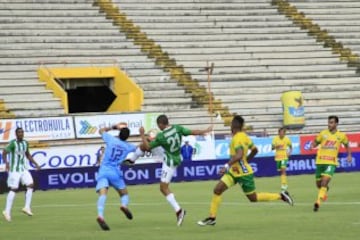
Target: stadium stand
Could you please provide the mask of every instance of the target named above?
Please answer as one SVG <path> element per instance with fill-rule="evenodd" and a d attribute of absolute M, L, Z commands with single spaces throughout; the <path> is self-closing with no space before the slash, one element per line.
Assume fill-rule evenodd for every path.
<path fill-rule="evenodd" d="M 169 74 L 156 66 L 154 60 L 149 58 L 131 41 L 105 18 L 105 14 L 99 12 L 98 8 L 92 6 L 94 1 L 84 0 L 80 1 L 70 0 L 62 0 L 58 1 L 48 0 L 29 2 L 20 0 L 14 1 L 1 0 L 1 10 L 0 24 L 3 36 L 0 41 L 0 69 L 2 73 L 0 79 L 1 93 L 9 109 L 18 117 L 59 115 L 65 113 L 59 100 L 53 97 L 50 90 L 45 89 L 45 84 L 38 81 L 36 70 L 39 66 L 43 65 L 49 68 L 53 67 L 98 65 L 97 66 L 117 64 L 121 69 L 125 70 L 130 77 L 144 89 L 144 99 L 143 112 L 166 112 L 171 117 L 178 118 L 177 122 L 181 122 L 190 127 L 203 127 L 203 123 L 209 123 L 209 115 L 205 108 L 193 104 L 190 95 L 172 79 Z M 224 129 L 223 124 L 218 122 L 219 129 Z"/>
<path fill-rule="evenodd" d="M 356 67 L 340 61 L 341 54 L 324 47 L 307 29 L 302 29 L 280 11 L 275 1 L 267 0 L 246 1 L 214 0 L 203 1 L 183 0 L 177 2 L 162 0 L 143 1 L 139 0 L 106 1 L 102 0 L 45 0 L 29 2 L 22 0 L 1 0 L 0 26 L 4 37 L 0 38 L 0 77 L 1 93 L 8 109 L 17 116 L 39 116 L 64 114 L 59 99 L 54 98 L 50 90 L 45 89 L 45 85 L 37 80 L 36 70 L 41 64 L 48 67 L 116 64 L 144 89 L 144 111 L 155 112 L 166 112 L 174 121 L 195 128 L 209 124 L 208 103 L 210 97 L 214 103 L 214 113 L 220 113 L 226 122 L 233 113 L 241 113 L 256 131 L 265 129 L 273 134 L 282 124 L 282 109 L 280 99 L 282 92 L 290 90 L 301 90 L 305 98 L 306 128 L 295 132 L 307 133 L 318 131 L 324 127 L 327 115 L 335 113 L 340 116 L 343 131 L 355 131 L 359 125 L 360 82 Z M 207 61 L 215 65 L 211 80 L 213 98 L 207 92 L 208 78 L 204 70 Z M 354 32 L 359 19 L 355 17 L 350 21 L 355 26 L 343 29 L 349 30 L 349 43 Z M 228 127 L 216 120 L 216 131 L 228 133 Z M 351 9 L 352 4 L 347 4 L 346 14 L 356 13 Z M 303 7 L 307 1 L 302 1 Z"/>
<path fill-rule="evenodd" d="M 199 72 L 207 59 L 215 63 L 212 86 L 215 94 L 230 111 L 240 113 L 246 117 L 256 129 L 266 129 L 273 134 L 282 123 L 280 97 L 282 92 L 288 90 L 302 90 L 305 100 L 307 127 L 300 132 L 314 132 L 323 127 L 327 114 L 336 113 L 341 116 L 344 129 L 350 131 L 355 130 L 359 123 L 356 112 L 359 108 L 359 94 L 358 75 L 355 68 L 339 61 L 338 55 L 327 49 L 305 30 L 295 25 L 285 16 L 280 14 L 270 0 L 256 1 L 209 1 L 203 2 L 184 0 L 179 3 L 169 2 L 162 0 L 151 1 L 145 5 L 140 1 L 115 1 L 119 7 L 119 11 L 141 28 L 152 39 L 190 73 L 193 78 L 198 79 L 202 86 L 206 86 L 206 77 Z"/>

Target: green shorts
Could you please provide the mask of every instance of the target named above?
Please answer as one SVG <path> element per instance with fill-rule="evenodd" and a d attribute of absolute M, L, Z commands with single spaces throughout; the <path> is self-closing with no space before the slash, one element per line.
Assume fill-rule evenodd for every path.
<path fill-rule="evenodd" d="M 228 188 L 229 188 L 233 186 L 237 183 L 242 187 L 243 192 L 247 195 L 251 194 L 255 192 L 255 188 L 254 175 L 252 174 L 247 175 L 243 176 L 237 177 L 232 176 L 230 173 L 226 173 L 221 179 L 221 181 L 225 183 Z"/>
<path fill-rule="evenodd" d="M 320 180 L 322 176 L 327 176 L 331 178 L 334 174 L 336 169 L 336 165 L 321 164 L 317 164 L 319 165 L 316 165 L 316 170 L 315 174 L 316 180 Z"/>
<path fill-rule="evenodd" d="M 285 169 L 287 168 L 288 160 L 289 159 L 284 159 L 286 160 L 276 161 L 277 170 L 280 171 L 281 169 Z"/>

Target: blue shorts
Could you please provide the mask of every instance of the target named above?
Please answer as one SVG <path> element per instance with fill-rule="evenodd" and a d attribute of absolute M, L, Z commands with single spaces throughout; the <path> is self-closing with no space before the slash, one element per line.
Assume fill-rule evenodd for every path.
<path fill-rule="evenodd" d="M 97 180 L 96 191 L 98 191 L 103 188 L 107 188 L 110 186 L 114 187 L 117 190 L 126 188 L 126 185 L 123 176 L 121 172 L 118 168 L 102 167 L 100 167 L 96 180 Z"/>

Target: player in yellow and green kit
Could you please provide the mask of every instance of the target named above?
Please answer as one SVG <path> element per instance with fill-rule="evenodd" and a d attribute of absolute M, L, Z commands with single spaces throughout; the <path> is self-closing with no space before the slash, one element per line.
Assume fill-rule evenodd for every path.
<path fill-rule="evenodd" d="M 290 139 L 285 135 L 286 133 L 286 129 L 282 127 L 283 128 L 279 128 L 278 132 L 278 136 L 274 137 L 273 141 L 272 142 L 272 150 L 276 149 L 275 150 L 275 159 L 277 167 L 277 170 L 280 171 L 281 175 L 281 190 L 287 190 L 288 186 L 287 183 L 286 170 L 288 161 L 291 154 L 292 148 L 292 143 Z"/>
<path fill-rule="evenodd" d="M 336 129 L 339 121 L 338 116 L 328 116 L 328 129 L 321 131 L 312 144 L 312 148 L 316 148 L 319 144 L 320 146 L 317 153 L 316 160 L 316 185 L 319 190 L 318 195 L 313 210 L 316 212 L 319 208 L 322 201 L 326 201 L 327 197 L 328 185 L 331 179 L 334 174 L 335 170 L 338 165 L 338 155 L 341 144 L 345 146 L 348 155 L 347 160 L 350 164 L 352 161 L 352 157 L 347 136 L 343 133 Z"/>
<path fill-rule="evenodd" d="M 251 202 L 266 201 L 283 200 L 293 206 L 293 201 L 288 192 L 284 191 L 280 193 L 256 193 L 254 179 L 253 171 L 248 162 L 257 154 L 258 150 L 246 133 L 242 131 L 244 124 L 244 120 L 241 116 L 237 115 L 232 119 L 231 129 L 233 136 L 230 145 L 230 160 L 221 169 L 219 173 L 224 176 L 222 177 L 215 187 L 213 192 L 214 194 L 211 201 L 209 218 L 208 217 L 201 221 L 198 221 L 198 225 L 203 226 L 216 224 L 216 217 L 219 205 L 220 205 L 222 193 L 237 183 L 240 185 L 243 191 Z M 247 155 L 249 149 L 251 152 Z"/>

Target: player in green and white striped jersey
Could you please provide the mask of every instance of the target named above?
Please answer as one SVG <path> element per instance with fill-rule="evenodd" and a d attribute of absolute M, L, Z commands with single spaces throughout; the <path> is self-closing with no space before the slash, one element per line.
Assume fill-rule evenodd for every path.
<path fill-rule="evenodd" d="M 30 207 L 31 203 L 33 190 L 34 186 L 33 179 L 28 169 L 28 164 L 26 160 L 27 159 L 35 165 L 38 170 L 40 167 L 36 162 L 31 155 L 29 151 L 29 146 L 28 142 L 24 138 L 24 132 L 22 128 L 15 129 L 16 139 L 10 141 L 9 143 L 3 151 L 2 156 L 4 162 L 6 166 L 6 171 L 8 172 L 8 176 L 7 183 L 10 190 L 7 196 L 6 205 L 3 215 L 7 221 L 11 221 L 11 210 L 16 193 L 18 191 L 20 180 L 25 186 L 26 184 L 27 190 L 25 196 L 25 206 L 22 210 L 26 215 L 32 216 L 33 214 Z M 7 155 L 10 154 L 10 159 L 8 162 Z"/>
<path fill-rule="evenodd" d="M 203 135 L 208 133 L 212 131 L 212 126 L 211 126 L 204 130 L 191 130 L 184 127 L 180 125 L 170 125 L 168 119 L 166 115 L 160 115 L 157 119 L 157 125 L 161 131 L 157 134 L 155 139 L 149 143 L 146 138 L 144 128 L 142 127 L 140 128 L 140 132 L 142 139 L 142 143 L 139 148 L 143 151 L 149 151 L 154 148 L 161 147 L 164 149 L 165 153 L 164 160 L 162 166 L 161 178 L 160 183 L 160 190 L 170 204 L 174 209 L 176 213 L 177 221 L 177 225 L 180 227 L 184 219 L 186 213 L 184 209 L 182 209 L 176 200 L 174 195 L 170 189 L 169 185 L 174 173 L 176 172 L 176 168 L 182 163 L 180 151 L 182 142 L 182 136 L 195 135 Z"/>

